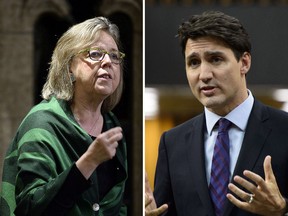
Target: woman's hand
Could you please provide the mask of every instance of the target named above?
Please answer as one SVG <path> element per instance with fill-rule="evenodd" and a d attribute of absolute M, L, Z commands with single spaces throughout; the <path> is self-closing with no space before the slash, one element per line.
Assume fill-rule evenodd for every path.
<path fill-rule="evenodd" d="M 118 141 L 120 141 L 121 140 L 123 136 L 121 127 L 116 127 L 111 129 L 110 129 L 100 134 L 99 135 L 91 144 L 87 150 L 79 159 L 76 163 L 76 165 L 85 178 L 88 179 L 96 168 L 103 162 L 113 158 L 114 157 L 116 153 L 116 149 L 118 146 Z"/>
<path fill-rule="evenodd" d="M 98 135 L 98 136 L 95 140 L 89 147 L 86 153 L 90 155 L 90 160 L 94 161 L 97 165 L 98 165 L 114 157 L 116 153 L 116 149 L 118 146 L 118 141 L 122 139 L 123 135 L 122 134 L 122 128 L 120 127 L 116 127 Z"/>

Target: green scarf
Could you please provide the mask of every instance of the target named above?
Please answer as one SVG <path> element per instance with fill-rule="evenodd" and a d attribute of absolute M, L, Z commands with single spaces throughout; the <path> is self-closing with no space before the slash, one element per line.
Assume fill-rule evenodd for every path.
<path fill-rule="evenodd" d="M 75 120 L 72 113 L 68 102 L 52 97 L 49 101 L 45 100 L 31 109 L 20 125 L 14 138 L 7 152 L 4 163 L 0 207 L 0 216 L 12 216 L 15 209 L 23 215 L 36 216 L 42 215 L 49 204 L 57 194 L 74 164 L 85 151 L 92 142 L 92 138 L 83 130 Z M 73 216 L 104 215 L 126 215 L 126 208 L 122 205 L 123 197 L 127 175 L 127 166 L 126 143 L 124 137 L 119 143 L 116 153 L 116 157 L 119 161 L 120 167 L 123 171 L 119 182 L 107 193 L 103 199 L 99 201 L 100 209 L 95 213 L 91 207 L 92 203 L 85 199 L 84 193 L 80 197 L 68 214 Z M 104 123 L 107 129 L 120 125 L 114 114 L 110 112 L 104 115 Z M 97 196 L 97 192 L 92 191 Z"/>

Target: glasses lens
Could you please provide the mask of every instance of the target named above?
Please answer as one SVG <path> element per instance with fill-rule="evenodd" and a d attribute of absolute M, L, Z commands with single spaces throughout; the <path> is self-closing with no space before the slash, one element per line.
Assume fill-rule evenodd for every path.
<path fill-rule="evenodd" d="M 96 61 L 102 61 L 106 53 L 107 54 L 108 54 L 110 59 L 112 63 L 119 64 L 122 62 L 124 56 L 125 55 L 118 51 L 113 51 L 110 53 L 107 52 L 107 51 L 99 49 L 94 49 L 89 51 L 89 56 L 91 60 Z"/>
<path fill-rule="evenodd" d="M 109 56 L 112 62 L 117 64 L 121 63 L 121 59 L 122 60 L 121 56 L 119 52 L 113 52 L 109 53 Z"/>
<path fill-rule="evenodd" d="M 95 61 L 101 61 L 103 56 L 105 53 L 103 51 L 99 50 L 90 50 L 89 53 L 90 58 Z"/>

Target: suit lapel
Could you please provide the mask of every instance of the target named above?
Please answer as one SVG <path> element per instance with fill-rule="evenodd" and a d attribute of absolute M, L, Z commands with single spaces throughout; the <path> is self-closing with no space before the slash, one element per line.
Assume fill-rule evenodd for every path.
<path fill-rule="evenodd" d="M 205 169 L 206 171 L 205 165 L 204 140 L 203 136 L 205 128 L 205 118 L 203 113 L 195 120 L 191 130 L 186 135 L 186 140 L 187 150 L 186 155 L 189 166 L 189 171 L 191 179 L 191 182 L 194 182 L 197 188 L 198 194 L 203 206 L 206 210 L 208 215 L 215 215 L 210 213 L 214 211 L 211 201 L 208 188 L 206 174 Z"/>
<path fill-rule="evenodd" d="M 238 175 L 243 176 L 243 170 L 253 170 L 254 167 L 264 146 L 265 141 L 267 138 L 272 128 L 267 127 L 265 123 L 268 118 L 268 114 L 264 106 L 255 100 L 253 108 L 249 118 L 244 138 L 242 145 L 233 175 L 233 176 Z M 230 215 L 231 211 L 232 211 L 233 205 L 229 202 L 227 206 L 226 210 L 224 214 L 226 216 Z M 233 177 L 232 178 L 232 182 L 234 182 Z"/>

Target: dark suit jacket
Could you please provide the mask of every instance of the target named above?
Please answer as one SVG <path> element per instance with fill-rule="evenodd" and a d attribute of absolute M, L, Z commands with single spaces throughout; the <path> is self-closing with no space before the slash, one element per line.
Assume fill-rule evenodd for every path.
<path fill-rule="evenodd" d="M 154 194 L 157 205 L 168 203 L 170 209 L 163 215 L 176 216 L 214 216 L 214 212 L 212 202 L 210 198 L 205 171 L 204 144 L 205 116 L 202 112 L 202 114 L 164 133 L 161 138 L 155 177 L 155 187 Z M 272 167 L 278 183 L 281 193 L 284 197 L 288 197 L 288 113 L 266 106 L 255 100 L 251 114 L 249 118 L 243 142 L 233 175 L 238 175 L 242 176 L 243 170 L 248 169 L 264 177 L 263 163 L 264 159 L 267 155 L 271 155 L 272 159 Z M 227 200 L 224 216 L 246 216 L 255 215 L 239 209 Z"/>

